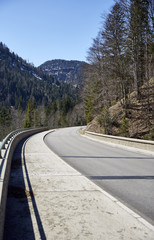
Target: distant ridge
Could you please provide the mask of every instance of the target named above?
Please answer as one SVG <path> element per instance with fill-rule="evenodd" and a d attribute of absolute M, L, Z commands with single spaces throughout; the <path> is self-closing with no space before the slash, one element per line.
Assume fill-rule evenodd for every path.
<path fill-rule="evenodd" d="M 40 68 L 47 74 L 57 78 L 57 80 L 64 82 L 74 84 L 72 85 L 80 86 L 83 80 L 82 73 L 83 65 L 84 67 L 87 63 L 83 61 L 73 60 L 53 59 L 55 60 L 51 60 L 47 61 L 38 67 Z"/>

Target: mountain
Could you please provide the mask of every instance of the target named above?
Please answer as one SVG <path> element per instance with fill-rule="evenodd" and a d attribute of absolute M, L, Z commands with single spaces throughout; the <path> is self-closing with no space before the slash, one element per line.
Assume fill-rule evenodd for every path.
<path fill-rule="evenodd" d="M 2 139 L 9 132 L 17 128 L 42 126 L 44 125 L 51 128 L 76 125 L 85 123 L 83 106 L 81 106 L 81 99 L 79 102 L 79 88 L 65 81 L 60 80 L 52 75 L 47 73 L 40 68 L 37 68 L 30 64 L 14 53 L 10 51 L 6 44 L 0 43 L 0 138 Z M 74 69 L 74 75 L 77 70 Z M 74 107 L 78 104 L 78 107 Z"/>
<path fill-rule="evenodd" d="M 39 68 L 43 70 L 43 72 L 51 76 L 55 77 L 60 81 L 72 84 L 72 85 L 80 87 L 83 81 L 83 76 L 82 71 L 83 67 L 88 63 L 86 63 L 82 61 L 70 60 L 71 61 L 58 59 L 56 60 L 46 61 L 46 62 L 39 66 Z"/>
<path fill-rule="evenodd" d="M 37 68 L 28 63 L 17 55 L 13 53 L 2 43 L 0 43 L 0 101 L 0 105 L 7 107 L 13 106 L 17 109 L 19 105 L 24 111 L 27 106 L 28 101 L 30 97 L 34 98 L 38 107 L 43 104 L 47 105 L 51 103 L 55 99 L 61 99 L 65 95 L 73 96 L 75 91 L 72 87 L 65 83 L 59 81 L 52 76 L 46 74 L 39 68 Z"/>

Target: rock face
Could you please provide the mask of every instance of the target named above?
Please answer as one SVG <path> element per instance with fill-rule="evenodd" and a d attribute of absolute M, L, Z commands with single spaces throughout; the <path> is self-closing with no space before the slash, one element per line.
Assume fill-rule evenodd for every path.
<path fill-rule="evenodd" d="M 39 68 L 40 68 L 46 73 L 55 77 L 59 80 L 65 82 L 70 83 L 77 86 L 81 84 L 83 79 L 82 73 L 82 69 L 86 64 L 85 62 L 81 61 L 72 60 L 70 61 L 58 59 L 59 60 L 54 60 L 48 61 L 42 64 Z"/>

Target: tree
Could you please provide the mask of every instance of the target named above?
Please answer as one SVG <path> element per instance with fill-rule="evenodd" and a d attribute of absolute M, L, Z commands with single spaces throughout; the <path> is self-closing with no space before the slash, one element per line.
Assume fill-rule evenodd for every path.
<path fill-rule="evenodd" d="M 101 92 L 99 92 L 99 90 L 101 91 L 101 76 L 98 75 L 98 70 L 95 64 L 94 64 L 86 67 L 85 81 L 83 93 L 83 97 L 85 108 L 85 114 L 87 122 L 88 123 L 91 121 L 99 110 L 100 107 L 98 103 L 102 101 L 100 101 L 101 96 Z"/>
<path fill-rule="evenodd" d="M 129 104 L 129 94 L 136 89 L 138 98 L 141 97 L 141 86 L 152 76 L 153 72 L 152 62 L 153 60 L 152 53 L 153 49 L 152 38 L 153 15 L 152 6 L 152 0 L 120 0 L 115 2 L 109 14 L 106 16 L 102 27 L 89 50 L 87 59 L 90 65 L 85 70 L 86 79 L 84 88 L 85 102 L 85 107 L 86 115 L 92 117 L 95 113 L 99 114 L 104 107 L 110 107 L 112 102 L 115 101 L 120 100 L 127 117 L 127 111 Z"/>
<path fill-rule="evenodd" d="M 36 103 L 34 98 L 32 101 L 31 97 L 28 102 L 27 110 L 26 112 L 24 124 L 24 128 L 34 127 L 40 125 L 40 120 L 37 109 L 36 108 Z"/>
<path fill-rule="evenodd" d="M 121 2 L 116 2 L 111 11 L 106 18 L 102 28 L 99 32 L 97 37 L 93 41 L 93 45 L 89 50 L 87 59 L 93 67 L 89 67 L 87 78 L 90 86 L 92 81 L 96 83 L 95 86 L 95 96 L 93 96 L 96 102 L 95 107 L 99 105 L 99 112 L 105 106 L 110 106 L 112 101 L 119 99 L 123 99 L 122 103 L 124 107 L 126 105 L 127 95 L 130 90 L 130 84 L 127 83 L 130 79 L 129 67 L 130 61 L 129 55 L 127 54 L 128 48 L 126 40 L 128 35 L 127 27 L 127 23 L 124 6 Z M 100 106 L 100 101 L 101 103 L 102 106 Z"/>
<path fill-rule="evenodd" d="M 129 31 L 130 47 L 132 61 L 133 67 L 134 79 L 134 83 L 135 89 L 137 92 L 139 98 L 141 97 L 140 94 L 140 88 L 143 84 L 145 81 L 149 80 L 149 68 L 148 64 L 149 60 L 149 48 L 148 46 L 151 41 L 151 35 L 149 13 L 149 9 L 151 5 L 152 1 L 150 0 L 130 0 L 130 19 L 129 23 L 130 27 Z"/>
<path fill-rule="evenodd" d="M 128 54 L 127 55 L 128 50 L 127 39 L 128 35 L 127 24 L 127 17 L 125 13 L 125 10 L 122 3 L 121 2 L 116 2 L 107 18 L 106 18 L 104 30 L 103 29 L 102 34 L 104 49 L 105 61 L 105 65 L 109 68 L 108 75 L 110 79 L 114 79 L 114 86 L 118 90 L 119 96 L 116 96 L 120 99 L 123 99 L 123 105 L 125 106 L 127 98 L 127 95 L 130 89 L 131 84 L 128 84 L 128 81 L 130 81 L 129 67 L 130 61 Z"/>
<path fill-rule="evenodd" d="M 11 130 L 10 125 L 12 118 L 10 107 L 9 109 L 7 109 L 3 106 L 1 107 L 0 108 L 0 139 L 3 139 L 9 132 Z"/>
<path fill-rule="evenodd" d="M 11 110 L 10 109 L 6 109 L 3 105 L 2 108 L 0 110 L 0 124 L 4 126 L 8 126 L 11 120 Z"/>

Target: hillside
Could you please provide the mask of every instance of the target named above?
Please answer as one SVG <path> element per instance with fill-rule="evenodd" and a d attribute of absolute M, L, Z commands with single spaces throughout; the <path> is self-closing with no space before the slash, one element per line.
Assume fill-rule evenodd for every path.
<path fill-rule="evenodd" d="M 153 139 L 154 123 L 154 85 L 153 81 L 154 75 L 154 52 L 153 29 L 153 14 L 151 10 L 153 6 L 151 1 L 125 1 L 121 0 L 115 2 L 106 16 L 102 15 L 102 25 L 100 28 L 89 49 L 87 59 L 89 63 L 85 73 L 84 98 L 86 119 L 89 124 L 88 128 L 94 131 L 104 132 L 105 134 L 118 135 L 129 137 Z"/>
<path fill-rule="evenodd" d="M 141 87 L 141 100 L 137 99 L 137 92 L 135 91 L 131 93 L 129 97 L 129 101 L 127 106 L 127 110 L 123 109 L 121 102 L 119 101 L 108 109 L 103 109 L 101 113 L 94 118 L 87 126 L 87 130 L 99 133 L 104 133 L 113 135 L 129 137 L 146 139 L 150 140 L 154 140 L 154 76 L 146 83 Z"/>
<path fill-rule="evenodd" d="M 43 72 L 49 75 L 54 77 L 60 81 L 72 84 L 72 85 L 80 87 L 81 84 L 83 80 L 82 73 L 82 69 L 86 64 L 85 62 L 72 60 L 70 61 L 58 59 L 56 60 L 47 61 L 38 67 L 43 70 Z"/>
<path fill-rule="evenodd" d="M 7 133 L 17 128 L 39 126 L 48 126 L 51 128 L 62 126 L 68 126 L 82 123 L 84 120 L 84 116 L 83 109 L 80 111 L 73 111 L 74 107 L 79 103 L 79 92 L 78 88 L 66 82 L 61 81 L 54 77 L 44 72 L 39 68 L 37 68 L 27 62 L 17 55 L 13 53 L 2 43 L 0 43 L 0 137 L 4 137 Z M 81 122 L 80 119 L 83 119 Z"/>
<path fill-rule="evenodd" d="M 60 82 L 56 79 L 51 76 L 46 75 L 43 71 L 29 64 L 21 58 L 14 54 L 10 52 L 8 48 L 3 44 L 1 42 L 0 47 L 0 87 L 1 85 L 0 92 L 0 104 L 7 107 L 12 106 L 18 108 L 19 104 L 24 110 L 26 108 L 28 100 L 31 97 L 35 98 L 37 105 L 48 104 L 54 99 L 60 98 L 66 93 L 71 95 L 72 88 L 66 84 Z"/>

